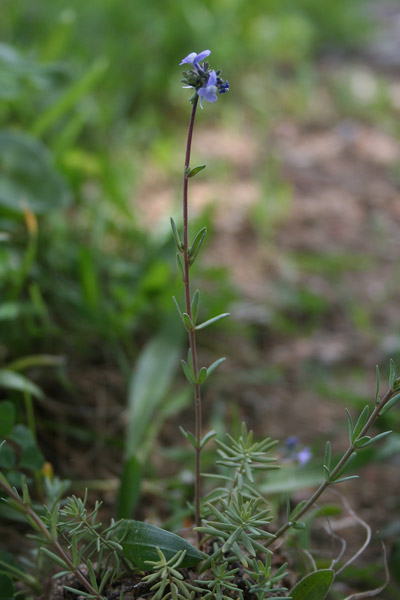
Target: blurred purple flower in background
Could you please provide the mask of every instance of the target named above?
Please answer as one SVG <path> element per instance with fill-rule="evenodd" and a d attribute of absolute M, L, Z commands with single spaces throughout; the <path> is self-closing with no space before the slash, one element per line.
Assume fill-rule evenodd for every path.
<path fill-rule="evenodd" d="M 307 464 L 312 457 L 312 453 L 309 447 L 305 447 L 304 449 L 297 453 L 296 457 L 301 467 Z"/>

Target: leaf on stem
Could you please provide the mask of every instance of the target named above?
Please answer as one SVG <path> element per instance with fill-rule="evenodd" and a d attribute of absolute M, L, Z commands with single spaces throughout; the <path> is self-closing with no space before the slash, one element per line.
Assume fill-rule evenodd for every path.
<path fill-rule="evenodd" d="M 196 330 L 195 329 L 195 327 L 193 323 L 191 318 L 188 313 L 184 312 L 182 315 L 184 325 L 188 332 Z"/>
<path fill-rule="evenodd" d="M 400 401 L 400 393 L 398 394 L 397 394 L 388 401 L 385 405 L 380 412 L 380 415 L 383 415 L 391 409 L 396 404 Z"/>
<path fill-rule="evenodd" d="M 207 165 L 203 164 L 192 168 L 192 169 L 189 167 L 186 168 L 186 175 L 188 178 L 193 177 L 206 168 L 206 166 Z"/>
<path fill-rule="evenodd" d="M 352 418 L 348 409 L 347 408 L 345 409 L 347 416 L 347 417 L 349 436 L 350 444 L 353 445 L 353 423 Z"/>
<path fill-rule="evenodd" d="M 204 228 L 200 229 L 195 238 L 193 243 L 188 252 L 189 260 L 189 264 L 192 265 L 196 259 L 204 241 L 205 237 L 207 233 L 207 227 L 202 227 Z"/>
<path fill-rule="evenodd" d="M 196 326 L 196 330 L 204 329 L 205 328 L 214 323 L 226 317 L 230 316 L 230 313 L 223 313 L 206 321 Z"/>
<path fill-rule="evenodd" d="M 329 472 L 330 472 L 331 462 L 331 446 L 330 441 L 327 441 L 326 443 L 325 452 L 324 467 L 326 467 L 328 471 Z"/>
<path fill-rule="evenodd" d="M 193 295 L 191 302 L 191 306 L 192 320 L 194 324 L 196 324 L 198 312 L 200 297 L 200 293 L 198 289 L 196 289 Z"/>
<path fill-rule="evenodd" d="M 184 436 L 189 442 L 193 447 L 193 448 L 197 449 L 198 447 L 197 441 L 192 433 L 188 431 L 184 430 L 182 426 L 178 427 Z"/>
<path fill-rule="evenodd" d="M 368 420 L 369 414 L 369 408 L 367 404 L 362 411 L 357 421 L 353 431 L 353 440 L 357 440 L 357 439 Z"/>
<path fill-rule="evenodd" d="M 392 390 L 394 389 L 396 380 L 396 367 L 394 362 L 393 359 L 390 359 L 390 368 L 389 381 L 389 385 Z"/>
<path fill-rule="evenodd" d="M 219 365 L 227 359 L 224 357 L 217 360 L 208 367 L 207 372 L 207 376 L 210 376 Z"/>
<path fill-rule="evenodd" d="M 183 244 L 178 233 L 176 225 L 174 220 L 171 216 L 170 220 L 172 231 L 176 245 L 177 248 L 180 253 L 183 251 Z"/>
<path fill-rule="evenodd" d="M 369 436 L 365 436 L 359 440 L 357 442 L 357 447 L 360 448 L 364 448 L 373 444 L 381 439 L 382 439 L 392 433 L 392 431 L 390 430 L 381 433 L 372 438 Z"/>
<path fill-rule="evenodd" d="M 184 373 L 189 382 L 193 385 L 195 385 L 195 382 L 191 373 L 190 369 L 188 365 L 184 359 L 181 359 L 181 362 L 183 370 Z"/>
<path fill-rule="evenodd" d="M 208 371 L 206 367 L 202 367 L 199 372 L 197 379 L 197 383 L 201 385 L 203 383 L 204 383 L 207 378 L 208 374 Z"/>
<path fill-rule="evenodd" d="M 179 316 L 180 316 L 183 323 L 184 325 L 184 321 L 183 314 L 175 297 L 176 296 L 172 296 L 174 302 L 178 312 Z"/>
<path fill-rule="evenodd" d="M 207 444 L 209 440 L 213 439 L 217 434 L 218 433 L 214 430 L 212 430 L 210 431 L 204 435 L 200 443 L 200 447 L 201 449 Z"/>
<path fill-rule="evenodd" d="M 376 406 L 379 402 L 380 381 L 380 372 L 379 367 L 380 366 L 376 365 L 376 389 L 375 400 L 375 404 Z"/>

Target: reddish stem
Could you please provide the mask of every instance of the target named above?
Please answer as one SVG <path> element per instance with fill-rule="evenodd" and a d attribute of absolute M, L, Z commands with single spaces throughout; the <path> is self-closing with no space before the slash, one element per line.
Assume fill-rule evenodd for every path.
<path fill-rule="evenodd" d="M 183 182 L 183 247 L 185 299 L 186 312 L 192 319 L 190 285 L 190 263 L 188 239 L 188 170 L 190 163 L 191 148 L 195 116 L 198 102 L 197 94 L 193 101 L 191 114 L 188 131 Z M 195 487 L 194 494 L 195 516 L 195 525 L 200 527 L 200 445 L 202 434 L 202 421 L 201 398 L 200 386 L 197 382 L 194 386 L 195 406 L 195 436 L 197 444 L 195 451 Z M 195 329 L 189 332 L 189 344 L 191 352 L 194 377 L 197 381 L 198 371 L 198 364 L 196 338 Z"/>

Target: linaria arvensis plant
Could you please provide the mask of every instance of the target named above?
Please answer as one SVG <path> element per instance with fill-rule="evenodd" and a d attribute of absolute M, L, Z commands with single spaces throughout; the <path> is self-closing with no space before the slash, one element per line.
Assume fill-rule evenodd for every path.
<path fill-rule="evenodd" d="M 86 494 L 82 500 L 73 496 L 63 501 L 65 485 L 49 474 L 45 477 L 46 502 L 41 506 L 33 501 L 23 476 L 16 480 L 14 448 L 16 437 L 11 418 L 7 426 L 8 433 L 0 444 L 0 489 L 9 508 L 21 514 L 35 532 L 32 538 L 36 544 L 31 572 L 8 557 L 0 556 L 0 592 L 2 600 L 44 598 L 40 570 L 45 560 L 56 566 L 63 596 L 67 593 L 93 600 L 118 600 L 145 595 L 155 600 L 235 599 L 252 600 L 324 600 L 335 579 L 364 549 L 369 541 L 347 562 L 342 561 L 342 551 L 326 569 L 317 569 L 310 553 L 309 557 L 314 569 L 293 587 L 288 596 L 287 563 L 273 565 L 273 552 L 285 542 L 287 532 L 305 526 L 301 519 L 329 486 L 356 477 L 347 473 L 358 452 L 389 434 L 384 432 L 372 437 L 368 433 L 378 417 L 394 407 L 400 400 L 400 379 L 391 360 L 388 391 L 381 397 L 379 372 L 377 368 L 377 386 L 372 411 L 367 404 L 355 422 L 348 411 L 349 446 L 339 460 L 333 458 L 330 442 L 326 443 L 321 483 L 310 498 L 291 508 L 288 502 L 286 521 L 271 528 L 273 515 L 266 499 L 260 491 L 266 471 L 278 468 L 275 457 L 269 455 L 278 443 L 268 438 L 256 442 L 244 423 L 237 439 L 227 434 L 224 441 L 216 439 L 218 458 L 215 471 L 204 475 L 217 483 L 204 498 L 200 488 L 200 456 L 205 444 L 217 435 L 212 431 L 202 435 L 201 386 L 224 359 L 220 358 L 209 367 L 198 366 L 196 332 L 229 315 L 225 312 L 198 324 L 200 290 L 191 291 L 190 270 L 198 256 L 206 235 L 206 228 L 201 228 L 190 245 L 188 237 L 188 182 L 206 166 L 189 167 L 194 124 L 198 103 L 215 102 L 219 94 L 229 91 L 229 84 L 204 61 L 211 52 L 206 50 L 198 54 L 193 51 L 180 62 L 190 67 L 182 76 L 185 87 L 193 88 L 183 179 L 183 241 L 172 218 L 171 225 L 177 251 L 177 265 L 184 287 L 184 308 L 174 299 L 189 339 L 188 358 L 182 361 L 183 370 L 193 389 L 194 396 L 195 434 L 182 430 L 195 451 L 194 521 L 198 539 L 198 548 L 176 535 L 147 523 L 126 519 L 104 528 L 98 521 L 99 502 L 89 511 Z M 346 600 L 379 594 L 380 589 L 368 593 L 347 596 Z M 308 450 L 301 458 L 304 463 L 310 455 Z M 358 522 L 368 531 L 368 526 L 357 517 Z M 0 405 L 0 414 L 9 408 Z M 14 581 L 18 581 L 19 588 L 14 588 Z"/>

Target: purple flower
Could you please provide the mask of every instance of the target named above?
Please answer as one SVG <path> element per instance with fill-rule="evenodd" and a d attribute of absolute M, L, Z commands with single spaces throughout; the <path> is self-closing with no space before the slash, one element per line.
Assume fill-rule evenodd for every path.
<path fill-rule="evenodd" d="M 217 90 L 218 92 L 217 83 L 217 77 L 216 72 L 214 70 L 210 71 L 208 80 L 206 85 L 198 89 L 197 93 L 200 98 L 200 105 L 203 109 L 202 102 L 203 99 L 211 103 L 216 102 L 217 98 Z"/>
<path fill-rule="evenodd" d="M 301 467 L 307 464 L 312 457 L 312 453 L 309 447 L 305 447 L 305 448 L 298 453 L 297 453 L 296 457 Z"/>
<path fill-rule="evenodd" d="M 186 63 L 190 64 L 196 67 L 198 63 L 202 61 L 211 54 L 211 50 L 205 50 L 198 54 L 194 52 L 193 52 L 186 56 L 179 64 L 182 65 Z"/>
<path fill-rule="evenodd" d="M 289 436 L 285 442 L 285 447 L 290 451 L 294 449 L 297 445 L 299 441 L 297 437 L 295 436 Z"/>

